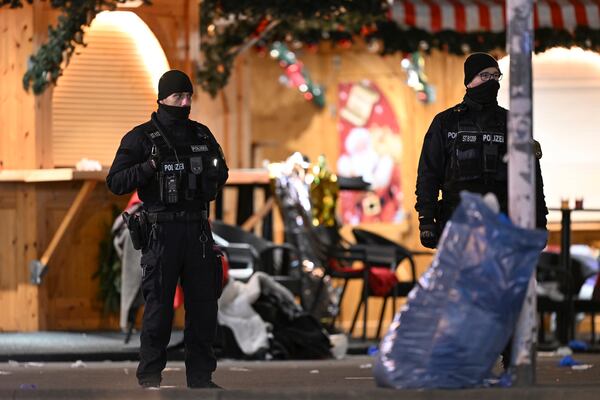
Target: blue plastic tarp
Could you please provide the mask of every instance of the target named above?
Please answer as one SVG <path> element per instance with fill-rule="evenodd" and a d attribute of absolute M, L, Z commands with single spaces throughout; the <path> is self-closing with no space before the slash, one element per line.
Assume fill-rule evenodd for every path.
<path fill-rule="evenodd" d="M 462 192 L 461 203 L 446 226 L 439 243 L 437 253 L 430 267 L 410 294 L 407 303 L 395 317 L 381 344 L 374 370 L 375 379 L 379 386 L 398 388 L 461 388 L 482 386 L 489 377 L 499 355 L 510 340 L 526 293 L 528 283 L 547 238 L 546 231 L 517 228 L 504 215 L 494 213 L 483 201 L 480 195 Z"/>

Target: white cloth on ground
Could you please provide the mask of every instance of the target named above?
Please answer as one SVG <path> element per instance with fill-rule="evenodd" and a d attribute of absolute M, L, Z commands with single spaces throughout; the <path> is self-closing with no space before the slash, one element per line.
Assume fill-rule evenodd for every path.
<path fill-rule="evenodd" d="M 246 284 L 242 282 L 231 279 L 224 288 L 219 303 L 218 320 L 220 324 L 230 328 L 237 343 L 244 354 L 251 355 L 262 349 L 269 349 L 268 337 L 269 324 L 263 321 L 259 314 L 252 308 L 252 304 L 260 297 L 261 292 L 279 292 L 294 303 L 294 296 L 289 290 L 277 282 L 270 276 L 263 272 L 255 272 Z"/>

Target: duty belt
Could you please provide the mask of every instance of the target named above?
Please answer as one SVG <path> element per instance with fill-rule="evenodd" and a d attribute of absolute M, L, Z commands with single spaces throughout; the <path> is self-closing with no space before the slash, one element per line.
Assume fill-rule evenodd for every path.
<path fill-rule="evenodd" d="M 177 221 L 196 221 L 207 220 L 208 214 L 206 210 L 201 211 L 187 211 L 165 212 L 151 212 L 147 213 L 149 222 L 152 223 L 170 222 Z"/>

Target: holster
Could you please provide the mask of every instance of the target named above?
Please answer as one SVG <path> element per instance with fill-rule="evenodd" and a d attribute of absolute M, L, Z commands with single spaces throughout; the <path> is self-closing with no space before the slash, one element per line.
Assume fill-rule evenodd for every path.
<path fill-rule="evenodd" d="M 134 249 L 139 250 L 143 249 L 147 245 L 149 236 L 149 222 L 145 211 L 139 211 L 132 215 L 126 212 L 122 212 L 122 217 L 129 230 L 132 242 Z"/>

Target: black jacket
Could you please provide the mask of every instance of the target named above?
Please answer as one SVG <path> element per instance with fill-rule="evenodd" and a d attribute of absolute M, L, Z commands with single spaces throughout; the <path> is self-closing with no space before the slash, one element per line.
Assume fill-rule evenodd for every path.
<path fill-rule="evenodd" d="M 197 210 L 207 209 L 206 202 L 199 200 L 182 200 L 177 203 L 166 206 L 160 201 L 159 185 L 156 172 L 152 167 L 149 160 L 151 155 L 152 143 L 145 132 L 156 130 L 152 120 L 134 128 L 123 137 L 106 179 L 107 185 L 111 192 L 118 195 L 128 194 L 136 190 L 146 209 L 150 211 L 163 211 Z M 175 145 L 185 145 L 194 140 L 198 130 L 208 134 L 218 150 L 214 156 L 221 160 L 218 176 L 218 188 L 222 187 L 227 179 L 228 175 L 228 169 L 219 146 L 211 132 L 206 126 L 192 120 L 178 121 L 174 120 L 159 109 L 158 119 Z"/>
<path fill-rule="evenodd" d="M 506 149 L 506 136 L 507 110 L 497 105 L 484 107 L 465 98 L 463 102 L 436 115 L 426 133 L 419 162 L 416 189 L 417 202 L 415 207 L 420 217 L 436 219 L 441 229 L 458 205 L 460 191 L 465 190 L 482 194 L 492 192 L 498 198 L 502 212 L 508 213 L 508 191 L 507 166 L 503 160 Z M 497 132 L 504 136 L 498 158 L 498 172 L 491 176 L 462 180 L 456 180 L 455 143 L 457 132 L 465 126 L 474 127 L 478 131 Z M 538 228 L 546 228 L 547 209 L 543 192 L 543 182 L 540 169 L 539 160 L 536 159 L 536 224 Z M 438 201 L 439 190 L 442 192 L 442 201 Z"/>

